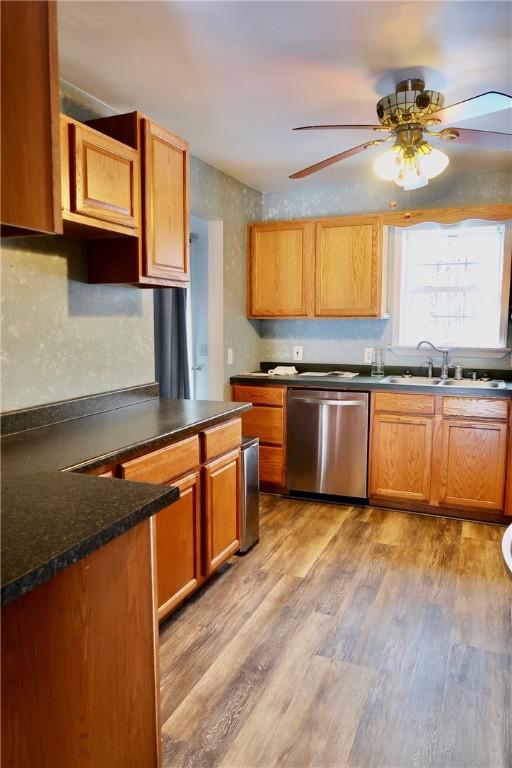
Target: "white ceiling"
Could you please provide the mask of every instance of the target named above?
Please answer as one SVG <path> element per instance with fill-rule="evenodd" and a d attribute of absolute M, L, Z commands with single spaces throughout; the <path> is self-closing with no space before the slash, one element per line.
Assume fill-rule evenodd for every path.
<path fill-rule="evenodd" d="M 370 150 L 305 180 L 289 181 L 289 173 L 363 142 L 369 135 L 360 131 L 291 133 L 293 127 L 303 124 L 341 122 L 375 123 L 375 102 L 405 76 L 423 73 L 429 87 L 444 92 L 447 104 L 490 90 L 512 93 L 512 2 L 397 2 L 392 0 L 343 2 L 216 2 L 144 2 L 64 0 L 58 3 L 61 77 L 120 111 L 140 109 L 189 140 L 192 153 L 247 184 L 262 191 L 345 182 L 356 173 L 371 173 L 371 162 L 378 150 Z M 449 146 L 452 163 L 476 169 L 510 167 L 510 154 Z M 511 110 L 463 123 L 464 127 L 512 131 Z"/>

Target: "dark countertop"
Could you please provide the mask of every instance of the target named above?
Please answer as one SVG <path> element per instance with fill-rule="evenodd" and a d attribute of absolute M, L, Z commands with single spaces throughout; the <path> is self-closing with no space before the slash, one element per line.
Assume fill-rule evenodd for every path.
<path fill-rule="evenodd" d="M 179 498 L 177 488 L 85 475 L 78 472 L 110 463 L 117 463 L 142 450 L 153 450 L 243 412 L 250 406 L 240 403 L 153 399 L 143 402 L 10 435 L 1 439 L 2 461 L 2 604 L 6 604 L 44 582 L 65 568 Z"/>
<path fill-rule="evenodd" d="M 458 386 L 454 383 L 450 385 L 433 385 L 393 384 L 385 382 L 375 377 L 360 375 L 351 379 L 346 379 L 335 376 L 320 376 L 316 377 L 299 375 L 281 376 L 273 376 L 241 374 L 230 378 L 230 384 L 253 385 L 268 385 L 272 386 L 285 385 L 297 388 L 308 388 L 338 390 L 382 391 L 382 390 L 424 393 L 433 393 L 445 395 L 460 395 L 484 397 L 503 397 L 508 398 L 512 396 L 512 382 L 506 382 L 506 387 L 501 389 L 489 389 L 465 386 Z"/>

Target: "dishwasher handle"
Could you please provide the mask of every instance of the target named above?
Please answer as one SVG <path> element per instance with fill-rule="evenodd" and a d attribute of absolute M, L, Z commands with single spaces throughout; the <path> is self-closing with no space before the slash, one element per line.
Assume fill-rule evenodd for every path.
<path fill-rule="evenodd" d="M 325 405 L 342 407 L 351 406 L 361 406 L 366 405 L 364 401 L 358 400 L 338 400 L 322 398 L 314 398 L 292 397 L 289 403 L 296 402 L 318 405 Z"/>

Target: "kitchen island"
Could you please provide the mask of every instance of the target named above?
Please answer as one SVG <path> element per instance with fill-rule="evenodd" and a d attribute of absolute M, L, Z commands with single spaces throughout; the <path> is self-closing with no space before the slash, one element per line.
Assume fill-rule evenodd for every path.
<path fill-rule="evenodd" d="M 98 398 L 63 403 L 53 407 L 58 423 L 49 423 L 48 407 L 4 417 L 2 447 L 2 714 L 4 734 L 1 759 L 5 766 L 110 766 L 157 766 L 159 762 L 159 721 L 156 599 L 153 567 L 154 547 L 150 518 L 158 512 L 170 508 L 180 497 L 175 486 L 136 482 L 112 477 L 118 464 L 227 422 L 247 409 L 246 404 L 162 400 L 152 391 L 114 393 Z"/>

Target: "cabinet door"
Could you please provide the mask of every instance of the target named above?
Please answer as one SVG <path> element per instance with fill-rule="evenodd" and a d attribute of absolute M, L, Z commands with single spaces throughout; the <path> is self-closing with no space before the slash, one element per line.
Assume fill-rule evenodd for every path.
<path fill-rule="evenodd" d="M 232 452 L 221 458 L 204 466 L 205 540 L 205 575 L 209 575 L 235 552 L 239 549 L 240 523 L 240 450 Z"/>
<path fill-rule="evenodd" d="M 135 228 L 139 226 L 139 189 L 140 183 L 138 154 L 136 150 L 96 131 L 86 126 L 71 122 L 69 126 L 70 134 L 70 203 L 72 212 L 104 221 Z"/>
<path fill-rule="evenodd" d="M 311 294 L 313 247 L 313 223 L 291 222 L 271 225 L 253 225 L 250 230 L 249 289 L 249 316 L 258 317 L 305 317 L 311 314 Z"/>
<path fill-rule="evenodd" d="M 507 424 L 458 420 L 444 420 L 442 424 L 440 488 L 439 502 L 443 504 L 492 510 L 503 510 L 506 461 Z"/>
<path fill-rule="evenodd" d="M 433 421 L 431 417 L 395 415 L 391 414 L 376 414 L 373 419 L 372 439 L 370 463 L 370 496 L 374 497 L 395 498 L 399 500 L 429 501 L 431 473 Z"/>
<path fill-rule="evenodd" d="M 362 220 L 340 219 L 318 222 L 316 229 L 316 262 L 315 315 L 331 317 L 378 317 L 381 313 L 382 269 L 381 225 L 380 218 L 376 216 Z"/>
<path fill-rule="evenodd" d="M 282 487 L 285 481 L 284 451 L 283 447 L 260 445 L 259 450 L 259 459 L 260 483 L 266 483 Z"/>
<path fill-rule="evenodd" d="M 261 442 L 276 445 L 284 445 L 284 408 L 261 406 L 254 406 L 253 408 L 242 415 L 242 433 L 246 436 L 250 436 L 259 437 Z"/>
<path fill-rule="evenodd" d="M 153 528 L 155 544 L 158 610 L 158 618 L 161 619 L 188 595 L 196 589 L 199 584 L 201 576 L 201 532 L 200 499 L 200 482 L 199 473 L 195 473 L 173 484 L 180 489 L 180 499 L 155 515 Z"/>
<path fill-rule="evenodd" d="M 189 281 L 188 191 L 188 143 L 167 130 L 145 118 L 141 120 L 144 158 L 143 171 L 143 257 L 145 274 L 149 277 L 164 278 L 182 283 Z"/>
<path fill-rule="evenodd" d="M 59 77 L 57 31 L 57 3 L 42 0 L 25 2 L 1 2 L 1 163 L 1 210 L 2 236 L 29 233 L 62 233 L 60 193 L 59 119 Z"/>

